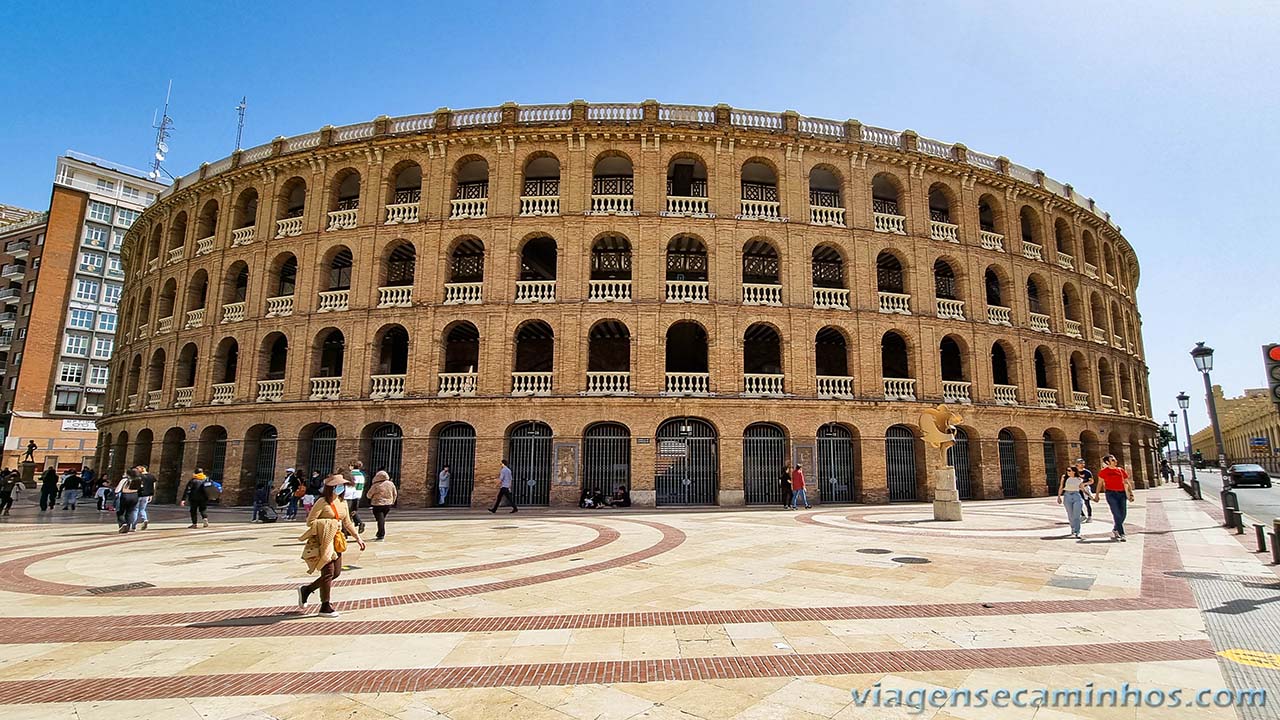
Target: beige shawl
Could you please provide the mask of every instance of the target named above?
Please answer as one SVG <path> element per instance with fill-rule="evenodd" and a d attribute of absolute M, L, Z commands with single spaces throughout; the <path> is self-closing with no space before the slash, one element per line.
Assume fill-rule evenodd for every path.
<path fill-rule="evenodd" d="M 307 519 L 307 528 L 298 538 L 305 543 L 301 557 L 306 562 L 309 574 L 314 573 L 338 556 L 334 546 L 334 539 L 343 526 L 348 526 L 349 534 L 354 536 L 356 533 L 350 522 L 346 502 L 336 500 L 332 507 L 337 509 L 338 518 L 334 518 L 328 502 L 319 499 L 314 505 Z"/>

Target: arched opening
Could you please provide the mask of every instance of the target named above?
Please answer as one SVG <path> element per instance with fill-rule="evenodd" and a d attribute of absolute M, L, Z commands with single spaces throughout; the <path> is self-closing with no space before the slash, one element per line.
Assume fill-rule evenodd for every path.
<path fill-rule="evenodd" d="M 885 437 L 885 454 L 888 497 L 890 502 L 915 501 L 919 496 L 920 474 L 924 469 L 924 464 L 918 456 L 922 454 L 922 448 L 911 428 L 904 425 L 895 425 L 887 429 Z"/>
<path fill-rule="evenodd" d="M 820 501 L 824 504 L 851 503 L 860 499 L 862 495 L 861 481 L 862 473 L 859 440 L 856 431 L 838 423 L 827 423 L 818 430 L 816 440 L 816 467 L 811 470 L 815 489 L 810 501 Z"/>
<path fill-rule="evenodd" d="M 700 239 L 691 235 L 678 235 L 669 242 L 666 253 L 666 302 L 689 302 L 704 303 L 708 302 L 708 273 L 709 261 L 706 247 Z"/>
<path fill-rule="evenodd" d="M 872 204 L 874 228 L 877 232 L 887 232 L 906 235 L 905 216 L 900 210 L 901 184 L 896 177 L 888 173 L 879 173 L 872 178 Z"/>
<path fill-rule="evenodd" d="M 844 334 L 834 327 L 823 327 L 815 336 L 815 362 L 817 375 L 818 395 L 824 398 L 832 397 L 844 398 L 853 396 L 853 384 L 849 368 L 847 343 Z"/>
<path fill-rule="evenodd" d="M 953 194 L 950 188 L 942 183 L 935 183 L 929 187 L 928 197 L 930 221 L 930 238 L 935 240 L 955 243 L 959 243 L 957 218 L 953 218 L 952 209 L 953 203 Z"/>
<path fill-rule="evenodd" d="M 679 417 L 666 420 L 659 427 L 656 434 L 657 453 L 655 459 L 655 498 L 657 506 L 686 505 L 716 505 L 719 499 L 718 478 L 718 437 L 715 429 L 710 423 L 698 418 Z"/>
<path fill-rule="evenodd" d="M 220 425 L 210 425 L 203 429 L 200 436 L 197 455 L 197 467 L 203 469 L 209 480 L 218 483 L 224 483 L 227 436 L 227 431 Z M 238 497 L 226 497 L 226 504 L 230 505 L 238 502 Z"/>
<path fill-rule="evenodd" d="M 183 258 L 188 224 L 188 217 L 186 212 L 179 212 L 171 223 L 168 234 L 167 251 L 167 262 L 176 262 Z"/>
<path fill-rule="evenodd" d="M 470 507 L 474 481 L 474 473 L 476 434 L 472 426 L 465 423 L 452 423 L 442 428 L 438 434 L 436 442 L 436 456 L 435 475 L 428 479 L 428 483 L 437 482 L 442 469 L 448 467 L 450 475 L 449 488 L 444 498 L 443 507 Z M 437 505 L 439 496 L 437 484 Z"/>
<path fill-rule="evenodd" d="M 198 346 L 194 343 L 186 343 L 179 353 L 175 370 L 175 387 L 180 391 L 185 390 L 193 390 L 196 384 L 199 353 Z M 185 400 L 184 406 L 189 406 L 191 402 L 190 392 Z M 180 397 L 183 393 L 179 392 L 179 396 L 175 398 L 175 406 L 184 398 Z"/>
<path fill-rule="evenodd" d="M 994 245 L 1003 240 L 1003 219 L 998 200 L 993 195 L 985 194 L 979 198 L 978 206 L 980 231 L 985 235 L 982 239 L 984 248 L 994 249 Z"/>
<path fill-rule="evenodd" d="M 741 179 L 741 204 L 740 219 L 780 220 L 780 207 L 777 174 L 771 165 L 759 159 L 752 159 L 743 164 Z"/>
<path fill-rule="evenodd" d="M 161 225 L 157 224 L 152 229 L 151 235 L 147 247 L 147 257 L 150 265 L 149 269 L 153 269 L 158 263 L 161 250 L 163 234 L 163 229 Z"/>
<path fill-rule="evenodd" d="M 407 360 L 409 349 L 409 336 L 406 329 L 396 323 L 380 329 L 378 333 L 378 360 L 370 397 L 402 397 L 405 392 L 405 379 L 407 372 Z"/>
<path fill-rule="evenodd" d="M 1079 440 L 1081 448 L 1081 456 L 1084 460 L 1087 468 L 1100 468 L 1102 451 L 1100 441 L 1097 434 L 1092 431 L 1086 430 L 1080 433 Z M 1095 481 L 1095 488 L 1098 486 Z"/>
<path fill-rule="evenodd" d="M 440 374 L 438 396 L 474 396 L 476 387 L 477 371 L 479 363 L 479 349 L 480 335 L 475 326 L 469 322 L 463 321 L 451 325 L 444 334 L 444 347 L 443 370 Z"/>
<path fill-rule="evenodd" d="M 182 468 L 185 451 L 186 437 L 185 431 L 179 427 L 173 427 L 168 430 L 163 437 L 159 470 L 157 477 L 155 501 L 162 503 L 173 503 L 177 501 L 177 493 L 182 480 Z"/>
<path fill-rule="evenodd" d="M 209 245 L 212 245 L 212 238 L 216 235 L 219 210 L 219 204 L 217 200 L 209 200 L 203 206 L 199 214 L 197 221 L 197 225 L 196 236 L 198 240 L 205 239 L 209 239 Z"/>
<path fill-rule="evenodd" d="M 1077 351 L 1072 354 L 1069 359 L 1069 372 L 1073 397 L 1072 404 L 1076 409 L 1089 409 L 1089 389 L 1091 385 L 1088 363 L 1083 354 Z"/>
<path fill-rule="evenodd" d="M 203 317 L 207 302 L 208 280 L 208 274 L 203 268 L 193 274 L 186 288 L 186 298 L 187 328 L 197 327 L 203 323 Z"/>
<path fill-rule="evenodd" d="M 1101 344 L 1106 344 L 1108 341 L 1108 334 L 1107 329 L 1108 317 L 1105 306 L 1099 293 L 1095 291 L 1091 294 L 1090 301 L 1090 308 L 1094 332 L 1093 340 Z"/>
<path fill-rule="evenodd" d="M 999 307 L 1008 310 L 1008 306 L 1005 301 L 1004 285 L 998 273 L 992 268 L 988 268 L 984 274 L 984 283 L 986 299 L 986 303 L 989 308 L 994 307 Z M 1008 324 L 1008 320 L 998 324 Z"/>
<path fill-rule="evenodd" d="M 172 329 L 177 289 L 176 279 L 170 277 L 164 284 L 159 295 L 157 316 L 159 332 L 167 332 Z"/>
<path fill-rule="evenodd" d="M 813 249 L 811 264 L 814 307 L 820 309 L 830 309 L 849 310 L 849 293 L 845 286 L 845 275 L 843 258 L 836 248 L 829 245 L 819 245 Z"/>
<path fill-rule="evenodd" d="M 137 321 L 137 326 L 140 336 L 145 336 L 148 332 L 152 309 L 152 291 L 150 287 L 144 289 L 138 310 Z"/>
<path fill-rule="evenodd" d="M 550 487 L 553 468 L 552 455 L 552 429 L 543 422 L 525 422 L 511 428 L 507 433 L 508 465 L 513 475 L 512 492 L 517 505 L 549 506 Z"/>
<path fill-rule="evenodd" d="M 809 174 L 809 186 L 810 220 L 812 224 L 845 227 L 844 208 L 840 191 L 842 184 L 841 180 L 831 168 L 819 165 L 812 168 Z"/>
<path fill-rule="evenodd" d="M 628 428 L 622 424 L 606 422 L 590 425 L 584 433 L 581 490 L 585 493 L 602 493 L 606 498 L 618 494 L 628 494 L 631 488 L 630 472 L 631 452 L 631 437 Z"/>
<path fill-rule="evenodd" d="M 541 154 L 530 158 L 524 168 L 524 178 L 520 202 L 520 216 L 550 216 L 559 214 L 559 192 L 561 168 L 558 158 L 549 154 Z"/>
<path fill-rule="evenodd" d="M 1086 275 L 1094 279 L 1098 279 L 1098 266 L 1100 261 L 1097 242 L 1092 232 L 1088 230 L 1084 230 L 1082 234 L 1082 244 L 1083 248 L 1085 265 L 1083 269 Z"/>
<path fill-rule="evenodd" d="M 329 230 L 340 229 L 354 227 L 356 216 L 354 211 L 358 209 L 361 189 L 361 174 L 353 168 L 347 168 L 340 171 L 335 177 L 331 185 L 331 196 L 329 200 Z M 350 218 L 350 225 L 345 221 Z"/>
<path fill-rule="evenodd" d="M 783 428 L 771 423 L 754 423 L 745 429 L 743 435 L 743 485 L 745 501 L 747 505 L 790 505 L 790 487 L 784 492 L 780 479 L 784 467 L 790 463 L 787 439 Z"/>
<path fill-rule="evenodd" d="M 228 337 L 222 340 L 218 346 L 214 359 L 215 374 L 215 383 L 235 383 L 238 367 L 238 343 L 234 338 Z"/>
<path fill-rule="evenodd" d="M 288 339 L 283 333 L 270 333 L 264 339 L 262 345 L 262 354 L 259 362 L 261 380 L 280 380 L 284 378 L 288 360 Z"/>
<path fill-rule="evenodd" d="M 1071 283 L 1064 283 L 1061 296 L 1064 314 L 1067 324 L 1067 334 L 1076 337 L 1081 337 L 1081 324 L 1083 316 L 1079 291 Z"/>
<path fill-rule="evenodd" d="M 285 182 L 281 187 L 277 200 L 276 238 L 294 237 L 302 233 L 307 191 L 306 181 L 300 177 L 294 177 Z"/>
<path fill-rule="evenodd" d="M 617 153 L 607 153 L 597 158 L 593 168 L 591 205 L 590 214 L 614 214 L 629 215 L 634 214 L 634 173 L 631 158 Z"/>
<path fill-rule="evenodd" d="M 587 393 L 592 394 L 624 394 L 629 393 L 631 339 L 628 328 L 624 323 L 614 320 L 605 320 L 597 323 L 591 328 L 589 335 L 589 351 L 587 381 Z"/>
<path fill-rule="evenodd" d="M 1117 398 L 1118 390 L 1116 378 L 1107 359 L 1103 357 L 1098 359 L 1098 375 L 1101 394 L 1100 403 L 1103 410 L 1114 411 L 1117 406 L 1113 403 Z"/>
<path fill-rule="evenodd" d="M 418 222 L 419 217 L 419 205 L 421 197 L 422 173 L 420 165 L 412 161 L 402 161 L 394 166 L 392 171 L 386 210 L 387 217 L 385 223 L 389 225 Z"/>
<path fill-rule="evenodd" d="M 366 459 L 366 466 L 370 472 L 370 483 L 374 474 L 381 471 L 386 471 L 398 490 L 402 481 L 402 453 L 404 433 L 399 425 L 391 422 L 383 422 L 371 425 L 365 428 L 362 434 L 362 454 Z"/>
<path fill-rule="evenodd" d="M 1066 269 L 1074 269 L 1074 243 L 1071 230 L 1067 220 L 1058 217 L 1054 224 L 1055 246 L 1058 257 L 1058 264 Z"/>
<path fill-rule="evenodd" d="M 944 402 L 963 403 L 971 402 L 969 391 L 969 384 L 966 380 L 965 363 L 961 347 L 955 336 L 947 335 L 941 341 L 939 347 L 939 365 L 943 384 Z"/>
<path fill-rule="evenodd" d="M 318 473 L 321 478 L 329 476 L 336 468 L 337 431 L 332 425 L 325 423 L 314 423 L 303 428 L 299 437 L 298 456 L 298 468 L 301 476 L 308 477 L 313 473 Z"/>
<path fill-rule="evenodd" d="M 555 239 L 545 235 L 535 237 L 525 242 L 521 250 L 521 272 L 517 283 L 515 302 L 520 303 L 543 302 L 554 302 L 556 293 L 557 261 L 557 248 Z"/>
<path fill-rule="evenodd" d="M 705 217 L 709 216 L 707 173 L 705 165 L 699 157 L 688 155 L 678 155 L 668 163 L 666 216 Z"/>
<path fill-rule="evenodd" d="M 959 294 L 960 285 L 951 264 L 946 259 L 939 259 L 935 261 L 933 270 L 934 278 L 936 311 L 937 317 L 964 320 L 964 306 L 963 301 Z"/>
<path fill-rule="evenodd" d="M 1026 291 L 1031 329 L 1043 332 L 1050 332 L 1050 323 L 1047 293 L 1044 289 L 1044 283 L 1036 274 L 1027 278 Z"/>
<path fill-rule="evenodd" d="M 1020 238 L 1023 245 L 1027 245 L 1042 246 L 1041 237 L 1041 231 L 1038 214 L 1029 206 L 1023 205 L 1019 212 L 1019 218 Z"/>
<path fill-rule="evenodd" d="M 267 424 L 260 424 L 250 427 L 245 436 L 244 445 L 243 467 L 251 473 L 254 488 L 265 486 L 269 487 L 274 484 L 278 446 L 278 432 L 274 426 Z"/>
<path fill-rule="evenodd" d="M 665 358 L 665 369 L 666 375 L 665 390 L 666 394 L 679 394 L 702 395 L 709 394 L 708 336 L 700 324 L 690 321 L 680 321 L 669 326 L 666 333 Z"/>
<path fill-rule="evenodd" d="M 226 306 L 246 302 L 249 282 L 249 272 L 248 265 L 243 261 L 236 261 L 231 265 L 224 279 L 223 290 L 224 322 L 230 322 L 227 316 L 228 310 Z M 238 320 L 243 318 L 243 308 L 241 306 Z"/>
<path fill-rule="evenodd" d="M 778 333 L 772 326 L 759 323 L 748 327 L 744 335 L 743 346 L 744 392 L 751 395 L 784 395 L 784 379 L 782 363 L 782 342 Z"/>
<path fill-rule="evenodd" d="M 124 470 L 124 464 L 126 461 L 126 454 L 129 444 L 129 433 L 126 431 L 120 433 L 116 438 L 114 443 L 108 452 L 107 463 L 108 461 L 108 475 L 109 479 L 120 478 Z"/>
<path fill-rule="evenodd" d="M 259 199 L 257 189 L 249 188 L 240 193 L 233 209 L 233 223 L 234 229 L 242 229 L 255 227 L 258 211 Z"/>
<path fill-rule="evenodd" d="M 138 409 L 138 396 L 140 387 L 142 380 L 142 359 L 140 355 L 135 355 L 130 366 L 127 378 L 127 402 L 130 409 Z"/>
<path fill-rule="evenodd" d="M 345 353 L 345 335 L 338 329 L 331 328 L 322 331 L 317 335 L 312 350 L 311 378 L 310 379 L 311 389 L 310 400 L 337 400 L 341 392 L 341 382 Z"/>
<path fill-rule="evenodd" d="M 903 264 L 893 252 L 883 251 L 877 255 L 877 287 L 879 295 L 879 311 L 883 313 L 910 314 L 910 296 L 907 292 L 906 283 L 906 275 Z"/>
<path fill-rule="evenodd" d="M 992 344 L 991 353 L 991 366 L 993 382 L 994 400 L 997 405 L 1017 406 L 1017 386 L 1012 381 L 1012 376 L 1009 370 L 1010 364 L 1009 353 L 1003 342 L 999 341 Z"/>
<path fill-rule="evenodd" d="M 276 259 L 273 264 L 272 281 L 272 296 L 268 301 L 268 316 L 276 315 L 291 314 L 293 309 L 291 300 L 296 291 L 298 268 L 297 258 L 291 253 L 285 253 Z M 289 298 L 291 301 L 278 302 L 282 298 Z M 277 300 L 274 308 L 271 300 Z M 287 304 L 287 313 L 284 311 Z"/>
<path fill-rule="evenodd" d="M 487 207 L 489 176 L 489 169 L 487 161 L 480 157 L 470 156 L 460 160 L 455 173 L 455 189 L 451 206 L 450 219 L 482 218 L 487 216 Z"/>
<path fill-rule="evenodd" d="M 468 236 L 457 239 L 450 254 L 449 279 L 445 286 L 445 297 L 444 304 L 478 304 L 482 302 L 482 293 L 484 262 L 484 244 L 477 238 Z"/>
<path fill-rule="evenodd" d="M 1044 347 L 1038 347 L 1034 353 L 1034 367 L 1036 384 L 1037 402 L 1041 407 L 1057 407 L 1057 396 L 1056 367 L 1053 362 L 1053 358 L 1049 350 Z"/>
<path fill-rule="evenodd" d="M 1056 495 L 1058 491 L 1059 479 L 1065 470 L 1067 463 L 1071 461 L 1067 456 L 1067 450 L 1064 435 L 1058 429 L 1048 429 L 1043 432 L 1041 447 L 1045 471 L 1045 484 L 1049 495 Z"/>
<path fill-rule="evenodd" d="M 144 428 L 137 433 L 133 449 L 133 457 L 130 463 L 131 467 L 142 466 L 146 467 L 150 466 L 154 437 L 153 433 L 150 429 Z"/>
<path fill-rule="evenodd" d="M 351 251 L 346 246 L 338 246 L 328 252 L 325 264 L 325 288 L 329 291 L 349 290 L 351 286 L 353 263 L 353 257 Z"/>
<path fill-rule="evenodd" d="M 155 350 L 148 366 L 147 387 L 148 393 L 159 393 L 163 387 L 166 365 L 166 355 L 164 349 L 160 348 Z M 158 396 L 153 404 L 152 398 L 148 396 L 148 406 L 153 406 L 158 407 Z"/>
<path fill-rule="evenodd" d="M 1004 497 L 1018 497 L 1019 471 L 1017 442 L 1014 433 L 1006 427 L 999 432 L 997 441 L 1002 493 Z"/>
<path fill-rule="evenodd" d="M 552 383 L 554 367 L 554 332 L 550 325 L 542 321 L 530 321 L 521 325 L 516 333 L 514 367 L 512 377 L 512 394 L 517 395 L 551 395 Z"/>
<path fill-rule="evenodd" d="M 416 263 L 416 250 L 414 245 L 406 241 L 398 241 L 389 245 L 382 264 L 382 277 L 379 286 L 378 308 L 395 307 L 410 307 L 412 303 L 412 288 L 414 284 Z"/>
<path fill-rule="evenodd" d="M 972 453 L 973 444 L 971 440 L 969 430 L 957 426 L 953 445 L 947 451 L 947 464 L 952 467 L 955 473 L 957 492 L 961 500 L 969 500 L 975 497 L 974 491 Z"/>
<path fill-rule="evenodd" d="M 907 345 L 902 335 L 893 330 L 882 335 L 881 348 L 882 374 L 885 400 L 915 401 L 914 387 L 915 382 L 912 376 Z"/>
<path fill-rule="evenodd" d="M 759 238 L 748 241 L 744 246 L 742 264 L 743 305 L 767 305 L 780 306 L 782 302 L 779 257 L 772 243 L 764 239 Z"/>

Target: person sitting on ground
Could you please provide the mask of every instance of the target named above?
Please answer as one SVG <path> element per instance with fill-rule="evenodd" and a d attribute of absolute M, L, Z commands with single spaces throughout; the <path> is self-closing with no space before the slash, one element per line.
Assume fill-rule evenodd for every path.
<path fill-rule="evenodd" d="M 609 504 L 608 500 L 599 488 L 597 488 L 592 491 L 591 498 L 593 505 L 596 509 L 607 507 Z"/>
<path fill-rule="evenodd" d="M 595 507 L 594 502 L 589 492 L 583 487 L 578 505 L 579 508 L 586 509 L 590 509 Z"/>
<path fill-rule="evenodd" d="M 619 485 L 608 505 L 614 507 L 631 507 L 631 500 L 628 488 L 624 485 Z"/>
<path fill-rule="evenodd" d="M 253 508 L 251 522 L 258 522 L 263 513 L 263 509 L 269 505 L 271 489 L 269 483 L 263 482 L 258 482 L 255 488 L 253 499 Z"/>

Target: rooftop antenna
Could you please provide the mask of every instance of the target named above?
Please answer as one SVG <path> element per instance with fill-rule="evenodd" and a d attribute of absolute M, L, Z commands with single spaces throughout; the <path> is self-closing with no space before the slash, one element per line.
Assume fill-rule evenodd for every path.
<path fill-rule="evenodd" d="M 241 142 L 246 106 L 246 97 L 243 95 L 241 100 L 235 108 L 238 113 L 238 122 L 236 142 L 235 147 L 235 151 L 239 151 L 241 148 Z"/>
<path fill-rule="evenodd" d="M 167 143 L 173 124 L 173 120 L 168 114 L 168 109 L 172 87 L 172 82 L 170 78 L 163 110 L 158 123 L 153 113 L 153 127 L 157 130 L 154 155 L 151 169 L 147 176 L 154 181 L 159 181 L 162 175 L 175 179 L 162 165 L 169 150 Z"/>

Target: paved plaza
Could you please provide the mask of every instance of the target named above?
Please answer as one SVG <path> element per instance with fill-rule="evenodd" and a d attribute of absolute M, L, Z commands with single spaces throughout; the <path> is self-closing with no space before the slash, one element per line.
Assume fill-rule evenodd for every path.
<path fill-rule="evenodd" d="M 303 523 L 248 524 L 239 510 L 215 511 L 210 529 L 188 530 L 185 512 L 154 507 L 150 530 L 123 536 L 90 506 L 40 515 L 26 502 L 0 522 L 0 596 L 5 616 L 0 642 L 0 716 L 7 718 L 595 718 L 1165 718 L 1168 708 L 925 708 L 923 712 L 858 705 L 852 690 L 1117 688 L 1126 682 L 1146 690 L 1232 688 L 1240 682 L 1234 658 L 1250 658 L 1253 683 L 1275 682 L 1275 627 L 1222 644 L 1207 619 L 1224 610 L 1258 628 L 1275 621 L 1269 606 L 1280 593 L 1267 560 L 1221 529 L 1207 506 L 1167 486 L 1137 493 L 1127 543 L 1109 542 L 1106 503 L 1098 503 L 1084 542 L 1069 539 L 1062 510 L 1049 498 L 967 503 L 962 523 L 934 523 L 928 505 L 815 507 L 811 512 L 770 509 L 473 512 L 401 511 L 392 514 L 387 541 L 349 552 L 335 596 L 339 620 L 295 614 L 293 589 L 307 580 L 297 540 Z M 1269 717 L 1227 707 L 1195 710 L 1200 718 Z"/>

